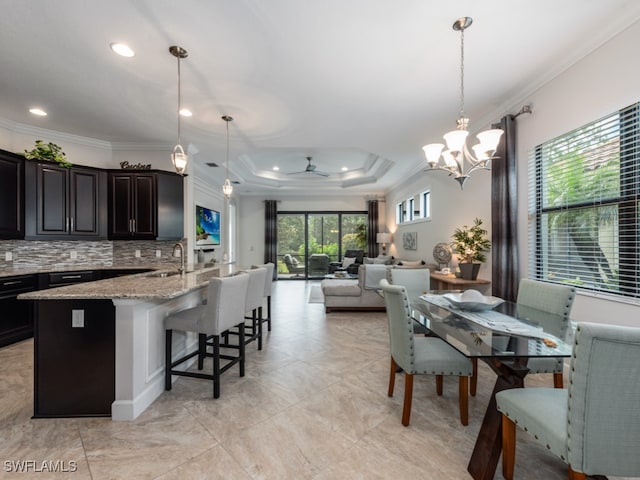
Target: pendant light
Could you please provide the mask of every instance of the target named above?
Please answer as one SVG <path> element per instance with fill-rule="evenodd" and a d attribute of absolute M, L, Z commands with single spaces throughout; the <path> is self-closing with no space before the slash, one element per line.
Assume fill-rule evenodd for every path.
<path fill-rule="evenodd" d="M 181 102 L 181 83 L 180 60 L 188 56 L 188 52 L 180 46 L 171 46 L 168 51 L 177 58 L 178 86 L 178 106 L 177 110 L 178 122 L 178 134 L 177 143 L 173 150 L 171 157 L 176 172 L 182 175 L 186 169 L 188 161 L 188 156 L 185 152 L 180 142 L 181 126 L 180 120 Z"/>
<path fill-rule="evenodd" d="M 460 49 L 461 53 L 460 64 L 460 105 L 459 116 L 457 120 L 457 129 L 443 135 L 447 145 L 447 150 L 443 150 L 445 146 L 441 143 L 425 145 L 423 148 L 430 170 L 442 170 L 448 172 L 460 184 L 461 190 L 471 173 L 477 169 L 490 169 L 490 161 L 495 158 L 495 151 L 503 131 L 499 129 L 492 129 L 481 132 L 477 135 L 479 143 L 472 147 L 474 154 L 472 154 L 466 144 L 469 120 L 464 111 L 464 32 L 472 23 L 472 17 L 461 17 L 455 21 L 452 27 L 454 31 L 460 31 L 461 37 Z"/>
<path fill-rule="evenodd" d="M 233 190 L 233 187 L 230 181 L 229 176 L 228 170 L 229 158 L 229 122 L 233 121 L 232 117 L 225 115 L 221 117 L 226 123 L 226 177 L 222 188 L 225 198 L 228 199 L 230 198 Z"/>

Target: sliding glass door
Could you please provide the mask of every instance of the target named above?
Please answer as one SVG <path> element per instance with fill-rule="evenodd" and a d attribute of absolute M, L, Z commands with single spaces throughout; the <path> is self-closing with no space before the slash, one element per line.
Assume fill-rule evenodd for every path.
<path fill-rule="evenodd" d="M 340 262 L 345 251 L 349 249 L 366 249 L 367 233 L 367 212 L 278 212 L 278 278 L 308 279 L 320 279 L 331 272 L 331 262 Z"/>

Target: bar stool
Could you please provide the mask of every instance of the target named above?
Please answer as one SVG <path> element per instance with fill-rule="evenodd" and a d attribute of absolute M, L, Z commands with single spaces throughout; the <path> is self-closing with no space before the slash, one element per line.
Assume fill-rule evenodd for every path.
<path fill-rule="evenodd" d="M 258 320 L 258 310 L 262 305 L 265 280 L 267 272 L 267 268 L 254 268 L 242 272 L 249 275 L 249 281 L 247 290 L 246 299 L 242 312 L 244 320 L 252 320 L 249 325 L 242 323 L 237 330 L 230 330 L 223 335 L 224 341 L 221 346 L 229 348 L 238 348 L 238 345 L 229 343 L 228 335 L 239 335 L 243 336 L 239 341 L 239 345 L 245 345 L 255 340 L 258 340 L 258 350 L 262 350 L 262 322 Z M 252 313 L 246 317 L 245 314 L 250 312 Z"/>
<path fill-rule="evenodd" d="M 165 390 L 172 390 L 172 375 L 206 379 L 213 381 L 213 398 L 220 398 L 220 375 L 236 364 L 239 364 L 239 376 L 244 377 L 245 352 L 244 345 L 244 330 L 240 327 L 240 343 L 237 356 L 222 354 L 220 350 L 220 335 L 231 327 L 244 325 L 244 312 L 250 276 L 242 273 L 232 277 L 212 278 L 209 282 L 207 294 L 207 303 L 170 314 L 165 321 L 166 338 L 165 349 Z M 172 336 L 173 330 L 198 333 L 198 348 L 176 360 L 172 361 Z M 213 357 L 213 371 L 212 375 L 190 371 L 174 370 L 177 366 L 198 355 L 198 369 L 202 371 L 204 356 Z M 206 347 L 208 338 L 212 339 L 213 353 L 207 353 Z M 230 360 L 221 367 L 220 363 L 221 359 Z"/>
<path fill-rule="evenodd" d="M 267 316 L 263 318 L 262 304 L 259 308 L 258 313 L 259 318 L 261 322 L 267 322 L 268 331 L 271 331 L 271 293 L 272 289 L 273 277 L 275 265 L 271 262 L 268 263 L 252 265 L 251 267 L 252 269 L 261 268 L 266 268 L 267 272 L 265 279 L 265 282 L 263 298 L 266 298 L 267 312 Z"/>

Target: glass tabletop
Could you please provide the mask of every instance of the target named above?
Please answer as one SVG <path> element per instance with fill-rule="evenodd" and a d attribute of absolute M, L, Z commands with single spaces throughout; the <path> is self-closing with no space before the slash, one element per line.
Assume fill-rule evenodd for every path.
<path fill-rule="evenodd" d="M 505 302 L 492 309 L 480 311 L 468 311 L 453 306 L 441 294 L 452 292 L 430 291 L 411 302 L 412 315 L 414 320 L 467 356 L 481 358 L 493 357 L 508 358 L 557 357 L 569 357 L 573 346 L 568 342 L 571 332 L 570 323 L 560 316 L 528 307 L 518 307 L 515 303 Z"/>

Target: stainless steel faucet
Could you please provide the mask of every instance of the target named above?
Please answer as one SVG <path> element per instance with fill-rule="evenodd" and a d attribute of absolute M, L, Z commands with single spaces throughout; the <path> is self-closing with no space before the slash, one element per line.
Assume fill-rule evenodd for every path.
<path fill-rule="evenodd" d="M 181 258 L 180 266 L 178 270 L 182 276 L 185 272 L 185 256 L 183 243 L 179 242 L 174 245 L 173 254 L 175 257 L 176 250 L 179 249 Z"/>

